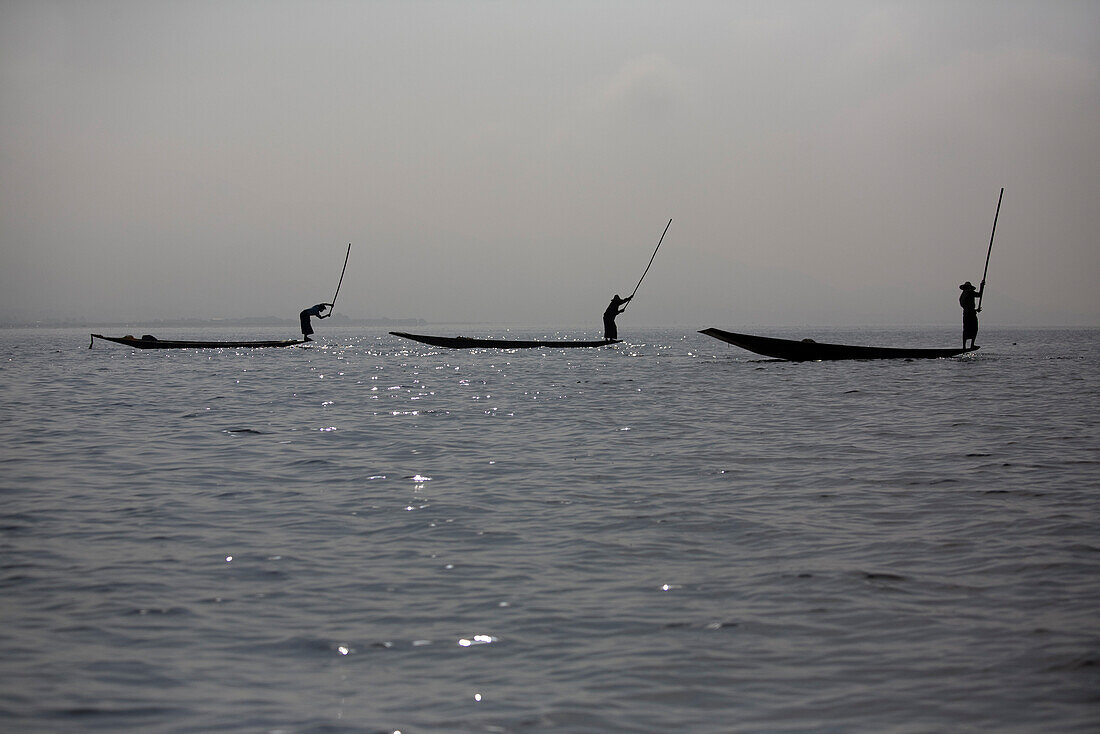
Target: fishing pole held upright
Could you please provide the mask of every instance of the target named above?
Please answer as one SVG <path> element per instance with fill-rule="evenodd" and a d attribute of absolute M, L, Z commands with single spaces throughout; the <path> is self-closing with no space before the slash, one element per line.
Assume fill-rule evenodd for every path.
<path fill-rule="evenodd" d="M 984 298 L 984 289 L 995 233 L 1001 202 L 1003 197 L 1004 187 L 1001 187 L 994 219 L 989 246 L 987 252 L 987 256 L 980 286 L 981 289 L 977 307 L 980 311 L 983 296 Z"/>
<path fill-rule="evenodd" d="M 351 243 L 349 243 L 343 267 L 341 273 L 337 288 L 335 292 L 332 300 L 330 303 L 330 314 L 333 313 L 336 300 L 342 283 L 348 260 L 350 256 Z"/>
<path fill-rule="evenodd" d="M 652 255 L 641 277 L 627 300 L 632 299 L 645 276 L 650 268 L 654 259 L 673 220 L 670 218 Z"/>

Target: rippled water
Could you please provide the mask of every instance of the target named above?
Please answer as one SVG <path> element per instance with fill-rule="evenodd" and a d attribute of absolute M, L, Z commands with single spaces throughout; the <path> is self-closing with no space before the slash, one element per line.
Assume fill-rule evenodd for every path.
<path fill-rule="evenodd" d="M 596 350 L 447 351 L 404 341 L 376 329 L 325 329 L 311 348 L 143 352 L 104 343 L 89 351 L 83 330 L 0 331 L 0 615 L 0 728 L 6 731 L 277 732 L 1094 732 L 1100 727 L 1099 331 L 985 331 L 977 356 L 947 360 L 795 364 L 765 360 L 687 329 L 628 332 L 628 343 Z M 950 347 L 957 333 L 836 329 L 812 334 L 821 341 Z M 161 338 L 283 338 L 288 333 L 161 331 Z M 512 328 L 517 338 L 547 334 Z"/>

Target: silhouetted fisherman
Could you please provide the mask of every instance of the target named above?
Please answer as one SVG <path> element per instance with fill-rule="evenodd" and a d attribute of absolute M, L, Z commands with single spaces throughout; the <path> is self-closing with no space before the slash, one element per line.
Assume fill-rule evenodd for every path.
<path fill-rule="evenodd" d="M 304 341 L 312 341 L 308 335 L 315 333 L 309 318 L 314 317 L 321 319 L 327 318 L 333 314 L 321 315 L 325 310 L 329 308 L 332 304 L 321 303 L 300 312 L 301 329 Z"/>
<path fill-rule="evenodd" d="M 633 296 L 623 299 L 617 294 L 615 294 L 603 315 L 605 337 L 608 341 L 617 340 L 617 328 L 615 322 L 615 318 L 625 310 L 625 304 L 629 302 Z"/>
<path fill-rule="evenodd" d="M 981 289 L 976 289 L 969 280 L 960 286 L 961 293 L 959 303 L 963 310 L 963 349 L 967 348 L 966 342 L 969 338 L 971 344 L 970 348 L 976 348 L 975 340 L 978 329 L 977 313 L 981 310 L 976 304 L 975 299 L 980 299 L 984 291 L 985 281 L 980 283 Z"/>

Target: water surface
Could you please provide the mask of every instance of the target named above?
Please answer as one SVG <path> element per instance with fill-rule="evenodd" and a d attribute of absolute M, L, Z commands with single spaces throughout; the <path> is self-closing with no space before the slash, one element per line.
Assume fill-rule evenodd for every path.
<path fill-rule="evenodd" d="M 399 339 L 379 329 L 325 329 L 308 349 L 143 351 L 99 342 L 89 351 L 84 330 L 0 330 L 0 682 L 0 727 L 9 731 L 274 732 L 1092 732 L 1100 728 L 1100 541 L 1098 517 L 1098 331 L 984 331 L 978 354 L 958 359 L 795 364 L 765 359 L 686 329 L 623 330 L 627 343 L 595 350 L 443 350 Z M 891 346 L 950 346 L 958 335 L 941 331 L 851 329 L 770 335 Z M 279 330 L 161 330 L 161 338 L 286 338 Z M 510 328 L 511 338 L 593 338 L 593 333 Z M 479 327 L 469 335 L 505 335 L 505 328 Z"/>

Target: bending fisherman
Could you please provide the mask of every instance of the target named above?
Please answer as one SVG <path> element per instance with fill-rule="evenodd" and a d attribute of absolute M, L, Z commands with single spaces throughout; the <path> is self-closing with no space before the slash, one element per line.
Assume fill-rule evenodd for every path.
<path fill-rule="evenodd" d="M 300 312 L 300 319 L 302 332 L 304 341 L 312 341 L 309 335 L 314 333 L 311 323 L 310 318 L 313 317 L 320 319 L 329 318 L 333 313 L 322 315 L 325 310 L 334 304 L 321 303 Z"/>
<path fill-rule="evenodd" d="M 980 299 L 984 291 L 985 281 L 980 282 L 980 289 L 976 289 L 969 280 L 960 286 L 961 294 L 959 300 L 960 305 L 963 310 L 963 349 L 967 348 L 967 340 L 970 339 L 971 348 L 977 348 L 974 342 L 978 329 L 978 321 L 977 314 L 981 309 L 976 304 L 975 299 Z"/>
<path fill-rule="evenodd" d="M 615 322 L 615 318 L 625 310 L 625 305 L 634 297 L 632 296 L 622 299 L 617 293 L 613 297 L 603 315 L 603 321 L 606 340 L 612 341 L 617 339 L 617 328 Z"/>

